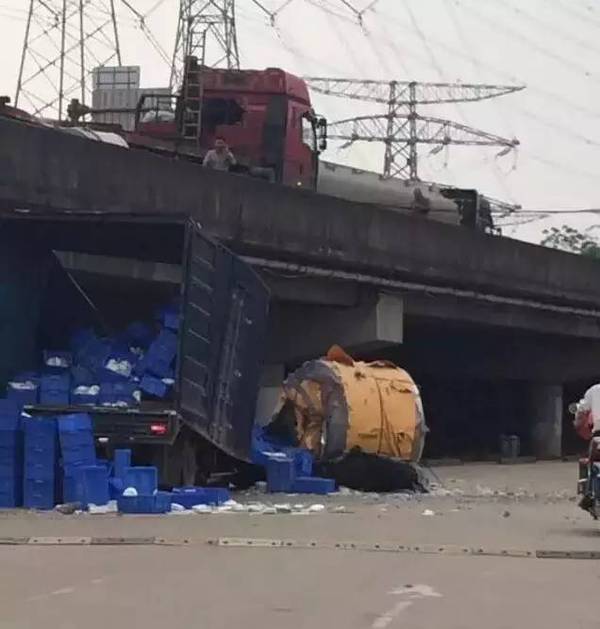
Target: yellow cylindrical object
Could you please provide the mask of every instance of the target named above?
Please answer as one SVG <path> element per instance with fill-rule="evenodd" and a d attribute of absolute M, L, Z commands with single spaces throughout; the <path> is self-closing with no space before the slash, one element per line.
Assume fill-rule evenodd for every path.
<path fill-rule="evenodd" d="M 357 446 L 366 452 L 388 456 L 405 460 L 415 460 L 420 458 L 423 423 L 418 389 L 409 374 L 405 371 L 388 363 L 364 363 L 358 362 L 351 366 L 338 363 L 330 363 L 331 369 L 341 378 L 348 409 L 348 426 L 346 444 L 347 451 Z"/>

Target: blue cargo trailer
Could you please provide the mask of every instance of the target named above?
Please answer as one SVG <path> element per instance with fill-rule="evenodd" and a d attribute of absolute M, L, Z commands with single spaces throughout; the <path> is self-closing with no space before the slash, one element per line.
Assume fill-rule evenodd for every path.
<path fill-rule="evenodd" d="M 0 253 L 2 260 L 0 284 L 0 392 L 14 373 L 35 369 L 47 349 L 65 347 L 73 330 L 86 327 L 114 334 L 128 322 L 152 318 L 153 311 L 174 297 L 179 303 L 179 322 L 169 312 L 166 335 L 176 335 L 177 357 L 173 367 L 171 395 L 163 399 L 156 397 L 131 407 L 101 404 L 102 395 L 90 398 L 93 403 L 82 406 L 83 395 L 71 396 L 69 404 L 61 403 L 61 397 L 45 396 L 44 403 L 26 404 L 25 411 L 34 415 L 53 415 L 85 411 L 93 417 L 96 438 L 109 447 L 133 446 L 143 460 L 160 465 L 164 482 L 194 484 L 198 465 L 215 460 L 215 451 L 242 461 L 248 461 L 262 354 L 265 344 L 269 297 L 268 290 L 257 274 L 241 259 L 204 233 L 200 225 L 192 220 L 143 215 L 129 216 L 91 213 L 85 214 L 13 212 L 0 218 Z"/>

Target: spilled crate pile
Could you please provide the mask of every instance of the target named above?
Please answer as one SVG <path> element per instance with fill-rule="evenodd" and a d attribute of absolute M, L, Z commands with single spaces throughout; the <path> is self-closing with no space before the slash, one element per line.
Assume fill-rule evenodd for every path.
<path fill-rule="evenodd" d="M 14 401 L 0 401 L 0 508 L 24 507 L 38 509 L 52 509 L 58 503 L 77 503 L 82 509 L 92 505 L 105 505 L 115 499 L 119 510 L 124 513 L 165 513 L 170 511 L 172 502 L 180 504 L 221 504 L 229 499 L 229 491 L 221 488 L 176 488 L 171 492 L 158 491 L 158 476 L 157 467 L 131 466 L 131 451 L 127 449 L 116 450 L 113 461 L 97 459 L 95 451 L 92 421 L 88 414 L 75 414 L 49 418 L 34 418 L 22 414 Z"/>
<path fill-rule="evenodd" d="M 267 480 L 267 490 L 270 492 L 328 494 L 336 491 L 334 479 L 313 476 L 313 455 L 309 450 L 291 446 L 267 434 L 264 428 L 256 426 L 253 433 L 252 446 L 252 462 L 265 468 Z"/>
<path fill-rule="evenodd" d="M 18 374 L 8 383 L 6 397 L 23 406 L 39 405 L 52 407 L 71 406 L 90 406 L 135 407 L 144 399 L 163 399 L 169 397 L 174 381 L 174 366 L 177 354 L 179 311 L 175 306 L 160 309 L 153 326 L 140 322 L 131 323 L 122 333 L 111 338 L 99 338 L 92 329 L 78 330 L 71 338 L 69 350 L 47 350 L 43 352 L 43 366 L 41 370 Z"/>

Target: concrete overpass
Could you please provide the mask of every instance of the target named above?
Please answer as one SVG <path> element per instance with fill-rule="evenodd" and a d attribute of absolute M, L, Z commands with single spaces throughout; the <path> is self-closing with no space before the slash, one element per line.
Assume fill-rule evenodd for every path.
<path fill-rule="evenodd" d="M 99 243 L 103 216 L 119 216 L 125 225 L 132 217 L 151 216 L 164 232 L 188 215 L 197 219 L 208 231 L 260 268 L 272 289 L 274 299 L 266 385 L 278 379 L 283 370 L 339 341 L 361 356 L 388 356 L 410 370 L 423 385 L 435 436 L 461 432 L 461 447 L 468 448 L 470 430 L 486 435 L 487 430 L 520 432 L 531 450 L 541 456 L 555 456 L 560 452 L 564 386 L 569 397 L 598 377 L 600 352 L 600 289 L 595 261 L 469 230 L 402 215 L 395 212 L 317 195 L 310 191 L 284 188 L 238 176 L 202 171 L 197 165 L 87 140 L 66 133 L 0 118 L 0 210 L 5 218 L 24 220 L 34 215 L 97 215 Z M 121 248 L 113 242 L 113 255 L 128 256 L 125 236 Z M 158 273 L 157 266 L 135 272 Z"/>

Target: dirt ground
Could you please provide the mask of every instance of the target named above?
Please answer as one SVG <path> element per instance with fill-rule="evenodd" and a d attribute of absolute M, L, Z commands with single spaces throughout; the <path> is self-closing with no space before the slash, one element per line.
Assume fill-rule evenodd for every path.
<path fill-rule="evenodd" d="M 0 561 L 4 577 L 0 583 L 0 628 L 53 627 L 162 627 L 309 627 L 341 625 L 349 628 L 430 627 L 435 623 L 451 628 L 536 626 L 555 627 L 597 627 L 598 623 L 594 603 L 600 583 L 600 559 L 534 558 L 535 551 L 577 551 L 600 552 L 600 525 L 578 509 L 575 500 L 576 463 L 539 463 L 513 466 L 470 465 L 433 469 L 441 486 L 428 496 L 342 494 L 324 498 L 313 496 L 267 496 L 253 491 L 235 496 L 238 502 L 324 504 L 323 512 L 308 514 L 259 514 L 237 513 L 151 516 L 75 515 L 13 511 L 0 513 L 0 538 L 46 538 L 49 545 L 69 537 L 153 537 L 174 540 L 180 545 L 107 546 L 0 545 Z M 287 540 L 291 547 L 248 546 L 258 540 Z M 208 541 L 231 541 L 234 547 L 208 545 Z M 471 549 L 472 553 L 460 557 L 461 549 Z"/>

